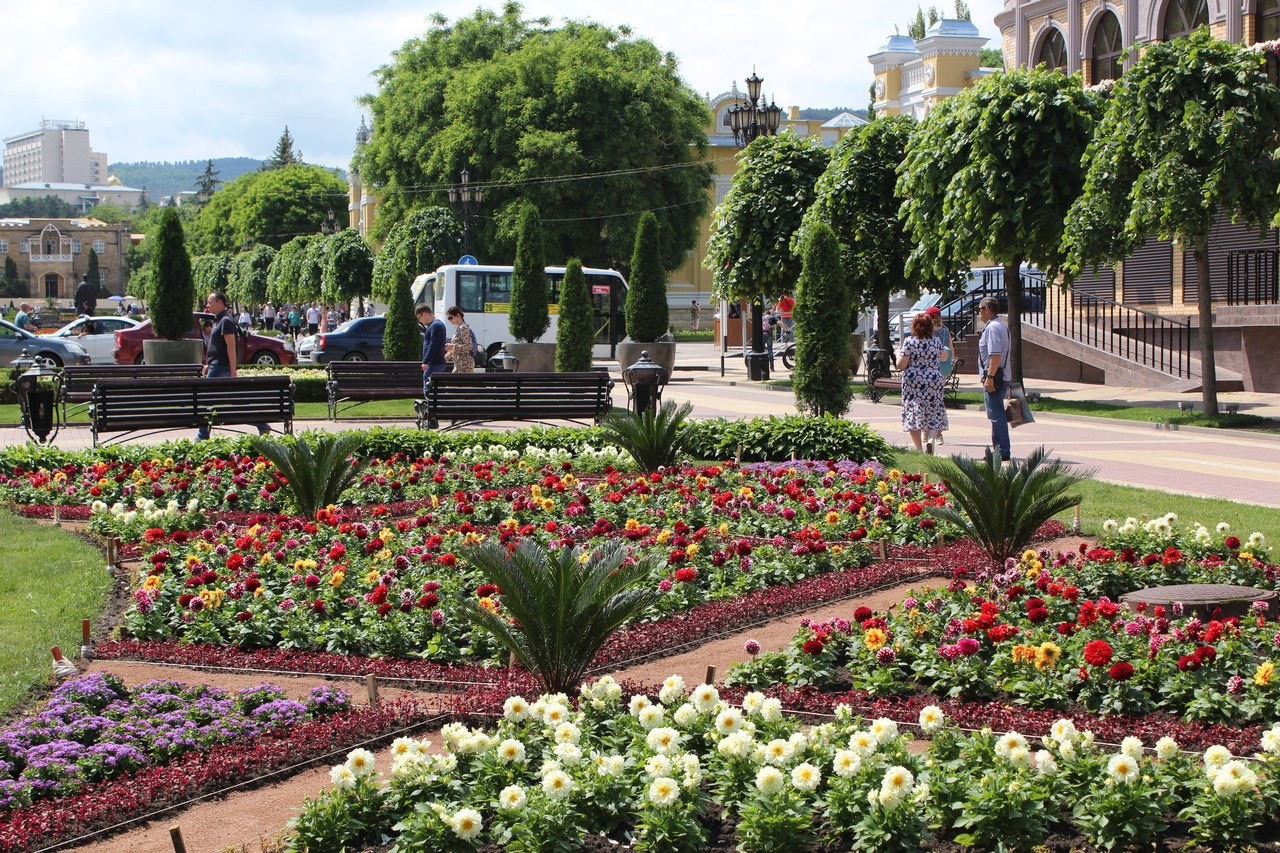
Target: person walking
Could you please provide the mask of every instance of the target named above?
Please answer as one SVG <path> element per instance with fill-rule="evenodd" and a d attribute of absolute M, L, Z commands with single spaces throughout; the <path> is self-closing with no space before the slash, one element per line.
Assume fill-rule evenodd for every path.
<path fill-rule="evenodd" d="M 985 325 L 979 339 L 978 353 L 986 413 L 991 425 L 991 444 L 1002 462 L 1008 462 L 1011 455 L 1009 429 L 1004 404 L 1011 376 L 1009 361 L 1010 341 L 1008 330 L 998 316 L 999 302 L 993 297 L 984 297 L 979 305 L 979 318 Z"/>
<path fill-rule="evenodd" d="M 82 278 L 75 291 L 74 298 L 74 303 L 77 314 L 93 316 L 96 311 L 97 299 L 97 287 L 89 281 L 86 273 Z"/>
<path fill-rule="evenodd" d="M 924 312 L 931 320 L 933 328 L 933 337 L 941 341 L 947 357 L 939 362 L 939 371 L 945 387 L 947 381 L 954 369 L 955 361 L 951 330 L 943 323 L 942 310 L 937 306 L 931 306 Z M 926 442 L 931 439 L 938 444 L 944 443 L 942 430 L 936 430 L 925 437 Z"/>
<path fill-rule="evenodd" d="M 313 335 L 318 332 L 322 314 L 316 302 L 312 302 L 310 306 L 306 309 L 306 319 L 308 334 Z"/>
<path fill-rule="evenodd" d="M 933 337 L 933 325 L 930 317 L 922 313 L 915 316 L 912 325 L 912 335 L 903 342 L 897 362 L 898 369 L 902 371 L 902 406 L 901 413 L 903 430 L 910 434 L 914 447 L 918 451 L 923 449 L 931 455 L 934 451 L 933 433 L 947 429 L 949 425 L 943 398 L 942 379 L 938 363 L 949 356 L 940 341 Z M 929 435 L 927 443 L 922 447 L 922 437 Z"/>
<path fill-rule="evenodd" d="M 465 315 L 461 308 L 455 305 L 446 310 L 446 320 L 455 327 L 455 333 L 448 345 L 445 359 L 453 364 L 453 373 L 469 373 L 475 370 L 475 358 L 474 353 L 477 347 L 477 343 L 471 328 L 465 323 Z"/>
<path fill-rule="evenodd" d="M 431 305 L 419 305 L 415 311 L 416 318 L 423 327 L 422 362 L 423 384 L 423 397 L 427 397 L 427 387 L 433 374 L 444 372 L 446 367 L 445 355 L 446 333 L 444 324 L 435 315 Z M 439 424 L 433 419 L 427 422 L 428 428 L 435 429 Z"/>
<path fill-rule="evenodd" d="M 295 338 L 300 334 L 302 319 L 302 315 L 298 305 L 294 304 L 291 307 L 287 316 L 289 334 Z"/>
<path fill-rule="evenodd" d="M 214 315 L 206 351 L 203 375 L 207 378 L 235 378 L 237 374 L 237 343 L 239 332 L 236 321 L 227 310 L 228 303 L 226 295 L 219 291 L 211 291 L 208 296 L 205 305 L 206 311 Z M 210 425 L 206 424 L 198 427 L 197 440 L 207 440 L 210 435 Z M 264 423 L 256 425 L 259 433 L 264 435 L 270 432 L 269 426 Z"/>
<path fill-rule="evenodd" d="M 781 324 L 790 332 L 793 328 L 793 313 L 795 305 L 795 299 L 789 294 L 783 294 L 775 304 L 775 308 L 780 318 Z"/>

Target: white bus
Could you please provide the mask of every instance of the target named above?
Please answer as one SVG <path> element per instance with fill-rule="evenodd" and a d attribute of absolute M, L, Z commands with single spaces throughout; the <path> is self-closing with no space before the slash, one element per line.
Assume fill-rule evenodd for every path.
<path fill-rule="evenodd" d="M 411 291 L 415 306 L 430 302 L 437 317 L 444 319 L 448 308 L 455 305 L 461 308 L 479 344 L 492 354 L 501 344 L 513 340 L 508 329 L 513 267 L 489 265 L 444 265 L 434 272 L 421 274 L 413 282 Z M 592 302 L 595 346 L 592 354 L 598 358 L 614 358 L 616 344 L 625 337 L 624 309 L 627 289 L 626 279 L 616 270 L 583 268 Z M 550 325 L 539 341 L 554 342 L 557 334 L 559 295 L 565 272 L 564 266 L 546 267 L 549 290 Z"/>

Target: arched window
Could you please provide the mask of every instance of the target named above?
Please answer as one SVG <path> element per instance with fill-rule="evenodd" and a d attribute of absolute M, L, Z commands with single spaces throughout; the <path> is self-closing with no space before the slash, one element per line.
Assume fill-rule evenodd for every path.
<path fill-rule="evenodd" d="M 1099 20 L 1094 31 L 1091 47 L 1092 69 L 1092 83 L 1097 83 L 1103 80 L 1118 80 L 1123 72 L 1121 60 L 1124 48 L 1122 32 L 1118 18 L 1114 13 L 1107 11 Z"/>
<path fill-rule="evenodd" d="M 1066 44 L 1061 31 L 1055 28 L 1051 28 L 1042 43 L 1034 65 L 1038 66 L 1043 65 L 1052 70 L 1066 70 L 1068 65 Z"/>
<path fill-rule="evenodd" d="M 1257 13 L 1255 41 L 1264 42 L 1280 39 L 1280 0 L 1259 0 Z"/>
<path fill-rule="evenodd" d="M 1207 26 L 1208 20 L 1207 0 L 1170 0 L 1164 15 L 1163 28 L 1163 39 L 1167 41 L 1190 34 L 1201 26 Z"/>

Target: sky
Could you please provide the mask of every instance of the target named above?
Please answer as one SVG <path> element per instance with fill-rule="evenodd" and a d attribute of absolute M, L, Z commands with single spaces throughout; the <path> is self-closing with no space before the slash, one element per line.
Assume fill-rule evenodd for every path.
<path fill-rule="evenodd" d="M 480 8 L 501 10 L 501 0 L 367 0 L 363 2 L 324 0 L 214 0 L 206 4 L 161 0 L 45 0 L 17 5 L 5 13 L 4 77 L 0 87 L 0 138 L 36 130 L 43 119 L 84 121 L 95 151 L 105 152 L 110 162 L 200 160 L 212 157 L 269 157 L 286 124 L 306 162 L 346 168 L 364 110 L 356 99 L 376 92 L 375 73 L 406 40 L 425 33 L 434 12 L 454 21 Z M 756 71 L 764 80 L 763 91 L 781 106 L 864 108 L 873 76 L 867 59 L 898 29 L 904 32 L 918 5 L 904 0 L 796 0 L 769 3 L 711 0 L 523 0 L 525 16 L 597 21 L 612 26 L 624 25 L 678 58 L 681 77 L 699 94 L 717 95 Z M 993 17 L 1004 9 L 1004 0 L 967 0 L 975 23 L 991 48 L 999 45 Z M 925 2 L 950 12 L 954 0 Z"/>

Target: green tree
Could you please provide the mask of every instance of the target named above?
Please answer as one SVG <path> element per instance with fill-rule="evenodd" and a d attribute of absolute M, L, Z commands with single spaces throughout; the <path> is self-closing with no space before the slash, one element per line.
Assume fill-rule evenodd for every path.
<path fill-rule="evenodd" d="M 269 272 L 277 252 L 267 245 L 256 244 L 248 251 L 237 254 L 231 268 L 228 295 L 236 303 L 242 306 L 253 306 L 262 304 L 267 300 Z"/>
<path fill-rule="evenodd" d="M 223 254 L 199 255 L 191 260 L 193 285 L 197 294 L 206 294 L 212 291 L 220 291 L 229 294 L 230 289 L 232 260 L 231 256 Z"/>
<path fill-rule="evenodd" d="M 267 277 L 267 300 L 279 305 L 310 300 L 311 296 L 304 294 L 300 286 L 302 275 L 302 267 L 307 257 L 311 243 L 324 239 L 319 235 L 308 234 L 297 237 L 284 244 L 271 262 Z"/>
<path fill-rule="evenodd" d="M 1005 69 L 1003 50 L 999 48 L 981 48 L 979 56 L 979 61 L 980 67 L 987 68 Z"/>
<path fill-rule="evenodd" d="M 591 301 L 581 260 L 574 257 L 567 262 L 560 294 L 555 362 L 556 370 L 560 372 L 587 371 L 592 368 L 594 335 Z"/>
<path fill-rule="evenodd" d="M 803 250 L 803 267 L 796 291 L 794 313 L 797 328 L 803 330 L 796 338 L 796 365 L 794 375 L 794 387 L 798 409 L 808 414 L 843 416 L 853 398 L 849 377 L 850 297 L 842 270 L 841 248 L 833 229 L 824 222 L 818 222 L 811 228 Z"/>
<path fill-rule="evenodd" d="M 112 224 L 130 221 L 134 216 L 127 208 L 111 203 L 104 203 L 96 206 L 89 211 L 88 216 L 102 222 Z"/>
<path fill-rule="evenodd" d="M 1208 239 L 1215 217 L 1221 214 L 1264 228 L 1280 206 L 1280 164 L 1276 156 L 1276 141 L 1280 133 L 1280 97 L 1266 75 L 1263 55 L 1248 48 L 1214 39 L 1203 29 L 1183 39 L 1149 45 L 1111 91 L 1105 112 L 1086 157 L 1087 175 L 1083 193 L 1069 213 L 1065 244 L 1070 253 L 1069 272 L 1076 273 L 1087 265 L 1123 259 L 1153 235 L 1176 239 L 1195 253 L 1203 411 L 1207 414 L 1218 413 Z"/>
<path fill-rule="evenodd" d="M 324 260 L 327 254 L 327 246 L 334 237 L 316 234 L 308 241 L 305 253 L 299 261 L 298 276 L 294 289 L 297 296 L 296 302 L 320 301 L 323 292 L 324 270 Z"/>
<path fill-rule="evenodd" d="M 509 331 L 516 340 L 534 342 L 544 334 L 549 325 L 549 294 L 545 269 L 544 238 L 540 213 L 534 205 L 528 204 L 521 210 L 515 262 L 513 269 L 509 321 Z"/>
<path fill-rule="evenodd" d="M 411 293 L 412 278 L 405 263 L 389 265 L 391 279 L 387 284 L 388 291 L 383 343 L 383 357 L 389 361 L 419 361 L 422 344 L 422 330 L 415 316 L 415 307 Z M 406 250 L 402 244 L 400 251 Z"/>
<path fill-rule="evenodd" d="M 220 173 L 215 167 L 213 159 L 209 159 L 202 173 L 195 183 L 197 204 L 202 206 L 208 202 L 217 190 L 218 186 L 223 183 L 218 177 Z"/>
<path fill-rule="evenodd" d="M 1021 336 L 1022 285 L 1019 266 L 1029 260 L 1053 278 L 1065 260 L 1062 242 L 1064 217 L 1083 187 L 1082 159 L 1098 110 L 1095 95 L 1082 89 L 1079 78 L 1041 68 L 1015 70 L 990 76 L 942 103 L 923 120 L 910 140 L 899 186 L 907 224 L 916 246 L 908 262 L 908 275 L 943 279 L 981 255 L 1003 265 L 1007 295 L 1012 370 L 1015 381 L 1022 381 Z"/>
<path fill-rule="evenodd" d="M 107 296 L 102 285 L 97 251 L 90 247 L 87 259 L 86 277 L 89 282 L 94 285 L 96 293 L 99 297 L 103 297 Z"/>
<path fill-rule="evenodd" d="M 23 297 L 28 296 L 26 283 L 19 278 L 16 262 L 10 257 L 5 257 L 3 278 L 0 282 L 0 295 L 11 297 Z"/>
<path fill-rule="evenodd" d="M 754 351 L 765 350 L 760 320 L 763 299 L 774 299 L 793 289 L 801 271 L 801 259 L 790 245 L 806 211 L 814 201 L 816 184 L 828 164 L 829 154 L 817 139 L 802 139 L 789 132 L 775 137 L 759 137 L 740 154 L 740 163 L 728 193 L 714 212 L 705 263 L 713 272 L 713 285 L 717 299 L 748 299 L 753 306 Z"/>
<path fill-rule="evenodd" d="M 400 281 L 405 273 L 409 284 L 419 274 L 432 271 L 460 257 L 463 250 L 461 225 L 450 210 L 440 207 L 417 208 L 392 228 L 374 261 L 372 291 L 373 299 L 389 303 L 392 295 L 392 281 Z"/>
<path fill-rule="evenodd" d="M 654 342 L 669 331 L 669 309 L 666 297 L 666 275 L 662 265 L 661 238 L 657 217 L 651 212 L 645 212 L 640 219 L 630 266 L 629 286 L 625 304 L 625 322 L 628 336 L 635 342 Z"/>
<path fill-rule="evenodd" d="M 293 165 L 299 165 L 303 163 L 303 153 L 299 150 L 295 150 L 294 140 L 287 125 L 286 125 L 273 153 L 268 161 L 263 163 L 262 170 L 266 171 L 274 169 L 280 169 Z"/>
<path fill-rule="evenodd" d="M 494 540 L 470 549 L 464 556 L 487 580 L 501 588 L 503 614 L 495 614 L 477 605 L 474 597 L 464 604 L 464 613 L 473 624 L 491 633 L 537 679 L 545 692 L 574 692 L 598 651 L 616 630 L 654 604 L 658 595 L 656 586 L 647 581 L 652 569 L 647 558 L 629 563 L 626 548 L 615 541 L 579 552 L 567 547 L 554 552 L 529 539 L 521 542 L 511 552 Z"/>
<path fill-rule="evenodd" d="M 815 201 L 805 214 L 795 242 L 797 249 L 818 222 L 831 226 L 840 244 L 841 264 L 849 285 L 852 310 L 849 321 L 867 307 L 877 308 L 877 338 L 882 349 L 890 349 L 889 300 L 892 293 L 902 290 L 918 292 L 921 282 L 906 277 L 906 262 L 915 244 L 907 232 L 901 213 L 902 198 L 897 192 L 898 170 L 905 157 L 908 143 L 916 125 L 909 116 L 882 116 L 846 135 L 836 147 L 830 163 L 817 183 Z M 802 322 L 797 318 L 798 340 L 806 333 Z"/>
<path fill-rule="evenodd" d="M 348 304 L 360 297 L 370 296 L 374 256 L 368 244 L 355 229 L 344 229 L 325 241 L 322 265 L 321 299 L 327 303 Z"/>
<path fill-rule="evenodd" d="M 261 243 L 278 249 L 295 236 L 318 232 L 329 211 L 346 204 L 347 185 L 330 170 L 318 166 L 292 165 L 268 171 L 248 173 L 229 183 L 198 210 L 192 229 L 192 246 L 202 253 L 239 251 L 246 243 Z"/>
<path fill-rule="evenodd" d="M 81 212 L 79 208 L 64 201 L 56 196 L 50 195 L 42 197 L 31 196 L 15 200 L 5 204 L 0 204 L 0 217 L 43 218 L 73 218 L 79 216 Z"/>
<path fill-rule="evenodd" d="M 192 315 L 196 296 L 193 283 L 191 261 L 185 245 L 185 238 L 179 215 L 175 208 L 165 208 L 162 215 L 155 249 L 151 257 L 148 298 L 153 329 L 158 337 L 173 340 L 181 339 L 192 326 Z"/>
<path fill-rule="evenodd" d="M 438 16 L 424 35 L 408 40 L 378 74 L 378 92 L 363 99 L 374 115 L 374 135 L 356 154 L 354 167 L 366 182 L 384 189 L 377 227 L 380 237 L 419 203 L 444 203 L 444 190 L 433 200 L 423 198 L 420 187 L 455 185 L 464 166 L 483 183 L 485 216 L 473 222 L 472 245 L 477 255 L 498 258 L 513 256 L 520 206 L 528 200 L 546 217 L 546 245 L 549 258 L 580 257 L 586 266 L 625 267 L 633 245 L 636 219 L 619 215 L 654 209 L 662 223 L 664 269 L 675 270 L 696 245 L 714 169 L 707 159 L 707 110 L 700 97 L 680 79 L 675 57 L 625 29 L 572 21 L 553 29 L 544 21 L 525 21 L 519 3 L 507 2 L 500 13 L 482 10 L 451 24 Z"/>

